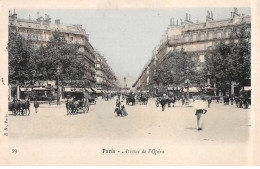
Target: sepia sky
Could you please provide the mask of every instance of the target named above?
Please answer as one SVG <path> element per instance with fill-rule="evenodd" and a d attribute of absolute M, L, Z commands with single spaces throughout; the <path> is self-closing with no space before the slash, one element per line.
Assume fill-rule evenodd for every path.
<path fill-rule="evenodd" d="M 98 49 L 107 59 L 108 63 L 112 68 L 119 79 L 121 79 L 125 76 L 131 79 L 129 83 L 133 83 L 140 74 L 144 66 L 152 56 L 152 51 L 156 45 L 158 45 L 162 36 L 170 23 L 170 18 L 175 18 L 175 24 L 177 19 L 185 19 L 185 13 L 189 13 L 193 22 L 199 21 L 200 22 L 205 22 L 206 18 L 207 10 L 212 11 L 213 13 L 214 20 L 229 18 L 231 14 L 230 13 L 234 8 L 191 8 L 187 9 L 181 8 L 168 9 L 97 9 L 75 10 L 31 10 L 21 9 L 23 10 L 16 9 L 19 18 L 29 19 L 29 14 L 32 20 L 37 18 L 37 11 L 39 15 L 44 17 L 45 14 L 49 15 L 53 24 L 55 19 L 60 19 L 62 24 L 68 25 L 77 24 L 81 24 L 86 31 L 87 34 L 89 34 L 90 42 L 94 48 Z M 238 8 L 238 13 L 250 14 L 250 8 Z"/>

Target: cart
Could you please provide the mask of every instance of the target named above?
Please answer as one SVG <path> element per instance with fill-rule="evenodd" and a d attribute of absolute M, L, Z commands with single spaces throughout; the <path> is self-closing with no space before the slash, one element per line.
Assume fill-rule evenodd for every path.
<path fill-rule="evenodd" d="M 69 99 L 68 99 L 66 103 L 67 115 L 71 114 L 82 113 L 88 113 L 89 109 L 89 106 L 87 97 L 86 97 L 87 95 L 85 91 L 79 91 L 75 92 L 71 92 L 72 97 Z"/>

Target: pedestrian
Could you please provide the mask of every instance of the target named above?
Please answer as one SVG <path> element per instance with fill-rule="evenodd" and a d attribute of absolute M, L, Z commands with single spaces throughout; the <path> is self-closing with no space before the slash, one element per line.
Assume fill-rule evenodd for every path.
<path fill-rule="evenodd" d="M 212 101 L 211 97 L 210 96 L 208 99 L 208 107 L 209 109 Z"/>
<path fill-rule="evenodd" d="M 163 94 L 163 97 L 162 97 L 160 102 L 162 107 L 162 111 L 164 111 L 167 103 L 168 102 L 166 94 Z"/>
<path fill-rule="evenodd" d="M 234 97 L 232 94 L 230 100 L 231 101 L 231 105 L 233 105 Z"/>
<path fill-rule="evenodd" d="M 120 109 L 121 103 L 119 99 L 117 99 L 116 102 L 116 107 Z"/>
<path fill-rule="evenodd" d="M 52 97 L 50 95 L 49 101 L 49 105 L 51 105 L 52 99 Z"/>
<path fill-rule="evenodd" d="M 195 113 L 196 117 L 197 115 L 197 128 L 198 130 L 202 130 L 202 128 L 200 124 L 201 118 L 202 114 L 205 114 L 207 112 L 205 103 L 201 100 L 195 100 L 193 103 L 193 107 L 194 107 L 196 112 Z"/>
<path fill-rule="evenodd" d="M 182 95 L 182 105 L 184 105 L 185 101 L 184 95 Z"/>
<path fill-rule="evenodd" d="M 128 114 L 126 111 L 125 107 L 126 106 L 122 105 L 121 112 L 122 112 L 122 116 L 127 116 Z"/>
<path fill-rule="evenodd" d="M 37 100 L 37 99 L 34 101 L 35 113 L 38 113 L 39 103 Z"/>
<path fill-rule="evenodd" d="M 118 98 L 120 102 L 120 94 L 118 92 Z"/>

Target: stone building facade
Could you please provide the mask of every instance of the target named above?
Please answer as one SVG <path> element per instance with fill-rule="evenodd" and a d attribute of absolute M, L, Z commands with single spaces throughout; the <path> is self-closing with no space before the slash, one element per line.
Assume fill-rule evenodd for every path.
<path fill-rule="evenodd" d="M 112 70 L 110 66 L 108 64 L 106 58 L 102 55 L 96 50 L 95 52 L 96 60 L 96 80 L 97 80 L 96 84 L 96 88 L 99 90 L 106 90 L 104 91 L 110 90 L 114 90 L 114 91 L 119 89 L 118 79 L 117 78 L 115 74 Z"/>
<path fill-rule="evenodd" d="M 65 25 L 61 24 L 59 19 L 55 20 L 55 24 L 52 24 L 51 19 L 48 15 L 45 14 L 45 17 L 39 17 L 35 20 L 30 19 L 22 19 L 17 17 L 17 13 L 9 11 L 9 31 L 16 32 L 20 34 L 25 40 L 30 41 L 37 47 L 41 45 L 45 45 L 50 39 L 53 35 L 53 32 L 58 31 L 64 34 L 65 39 L 68 43 L 75 44 L 79 45 L 79 51 L 84 54 L 85 58 L 82 58 L 84 63 L 87 68 L 85 73 L 84 80 L 87 80 L 91 86 L 89 87 L 94 86 L 96 81 L 95 76 L 95 59 L 96 61 L 94 49 L 89 41 L 89 37 L 85 30 L 82 27 L 82 25 Z"/>
<path fill-rule="evenodd" d="M 230 18 L 223 19 L 219 20 L 214 20 L 213 13 L 208 11 L 206 17 L 206 22 L 195 23 L 190 20 L 190 15 L 186 14 L 186 20 L 177 20 L 177 23 L 175 23 L 174 18 L 171 18 L 170 23 L 164 35 L 163 35 L 159 45 L 155 47 L 152 53 L 152 57 L 145 66 L 139 77 L 133 85 L 137 90 L 152 90 L 158 86 L 151 80 L 155 72 L 155 68 L 163 62 L 173 50 L 181 50 L 182 48 L 187 52 L 194 52 L 199 55 L 200 66 L 202 67 L 205 59 L 204 58 L 206 52 L 214 50 L 214 46 L 218 43 L 223 40 L 228 43 L 232 29 L 236 26 L 240 25 L 244 23 L 251 26 L 251 16 L 249 15 L 239 14 L 237 9 L 235 8 L 231 14 Z"/>

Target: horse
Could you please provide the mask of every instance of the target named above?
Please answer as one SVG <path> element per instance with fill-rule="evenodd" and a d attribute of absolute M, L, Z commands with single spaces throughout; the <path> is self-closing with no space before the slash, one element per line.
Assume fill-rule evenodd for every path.
<path fill-rule="evenodd" d="M 139 98 L 139 103 L 142 104 L 146 105 L 148 102 L 148 96 L 143 96 L 142 94 Z"/>
<path fill-rule="evenodd" d="M 76 113 L 78 111 L 76 105 L 71 101 L 70 101 L 66 103 L 67 115 L 69 115 L 71 113 Z"/>
<path fill-rule="evenodd" d="M 223 98 L 224 102 L 224 105 L 229 105 L 229 96 L 228 98 L 227 96 Z"/>
<path fill-rule="evenodd" d="M 20 100 L 16 100 L 14 101 L 13 101 L 11 105 L 10 104 L 13 113 L 15 114 L 13 115 L 22 115 L 22 111 L 21 102 Z"/>
<path fill-rule="evenodd" d="M 13 102 L 9 102 L 8 105 L 8 109 L 10 112 L 11 110 L 13 114 L 16 115 L 17 114 L 17 110 L 16 109 L 17 103 Z"/>
<path fill-rule="evenodd" d="M 21 109 L 22 113 L 22 115 L 26 115 L 30 116 L 30 102 L 31 101 L 27 100 L 24 102 L 20 102 Z M 27 111 L 28 109 L 29 113 L 27 115 Z M 24 111 L 25 109 L 25 113 Z"/>
<path fill-rule="evenodd" d="M 176 98 L 174 97 L 172 97 L 167 99 L 168 105 L 169 108 L 171 104 L 172 102 L 173 104 L 173 108 L 176 101 Z"/>
<path fill-rule="evenodd" d="M 135 97 L 133 96 L 128 96 L 126 99 L 126 103 L 128 106 L 131 101 L 132 105 L 135 105 Z"/>

